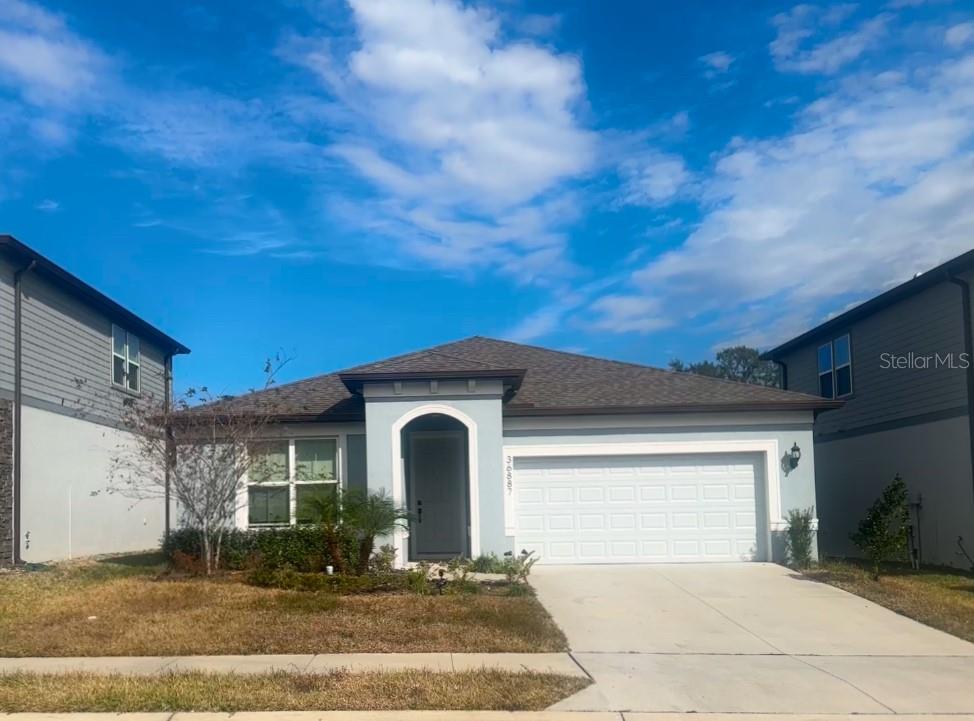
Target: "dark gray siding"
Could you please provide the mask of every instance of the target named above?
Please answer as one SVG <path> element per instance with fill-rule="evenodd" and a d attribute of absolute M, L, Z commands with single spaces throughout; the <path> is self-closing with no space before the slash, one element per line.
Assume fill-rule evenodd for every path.
<path fill-rule="evenodd" d="M 25 403 L 35 402 L 43 406 L 55 406 L 80 417 L 111 423 L 117 421 L 122 402 L 129 395 L 111 385 L 111 320 L 53 284 L 33 274 L 26 274 L 23 283 L 23 390 Z M 9 394 L 13 388 L 13 264 L 4 258 L 0 263 L 0 388 Z M 141 337 L 142 395 L 162 398 L 164 391 L 164 353 Z"/>
<path fill-rule="evenodd" d="M 965 371 L 946 367 L 922 369 L 885 369 L 881 367 L 882 353 L 923 356 L 952 353 L 957 357 L 963 352 L 963 322 L 960 287 L 943 282 L 856 322 L 846 329 L 833 332 L 831 338 L 850 333 L 853 364 L 853 393 L 843 408 L 823 413 L 816 421 L 816 435 L 827 434 L 923 416 L 963 413 L 966 403 Z M 793 352 L 783 359 L 788 365 L 788 389 L 818 394 L 817 347 L 829 339 L 824 338 Z"/>
<path fill-rule="evenodd" d="M 359 490 L 363 492 L 367 490 L 367 475 L 366 434 L 350 434 L 346 437 L 347 459 L 347 489 L 352 490 Z"/>

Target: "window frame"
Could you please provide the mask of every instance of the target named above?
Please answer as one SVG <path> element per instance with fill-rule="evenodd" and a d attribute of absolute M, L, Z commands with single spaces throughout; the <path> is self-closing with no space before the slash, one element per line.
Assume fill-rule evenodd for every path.
<path fill-rule="evenodd" d="M 142 389 L 142 338 L 117 324 L 112 322 L 110 340 L 110 382 L 112 387 L 133 395 L 141 395 Z M 115 379 L 115 358 L 121 359 L 123 364 L 122 382 L 118 383 Z M 137 387 L 133 389 L 129 384 L 130 365 L 137 369 Z M 130 337 L 135 339 L 138 349 L 137 358 L 133 361 L 130 355 Z M 123 338 L 123 355 L 117 352 L 115 346 L 116 332 Z"/>
<path fill-rule="evenodd" d="M 816 353 L 816 364 L 818 375 L 818 395 L 831 399 L 848 398 L 852 396 L 854 391 L 851 333 L 845 333 L 825 343 L 818 345 Z M 838 371 L 849 368 L 849 392 L 838 394 Z M 848 361 L 837 365 L 836 358 L 836 343 L 844 339 L 848 349 Z M 825 375 L 831 375 L 831 394 L 827 396 L 822 395 L 822 382 Z M 823 371 L 820 362 L 820 358 L 822 351 L 827 348 L 829 353 L 829 367 Z"/>
<path fill-rule="evenodd" d="M 242 516 L 247 528 L 283 528 L 306 524 L 299 524 L 297 518 L 297 486 L 333 485 L 340 489 L 344 487 L 342 440 L 341 435 L 315 435 L 305 437 L 273 438 L 259 439 L 261 443 L 287 442 L 287 467 L 284 480 L 261 482 L 251 482 L 248 471 L 244 486 L 243 498 L 245 502 Z M 330 479 L 299 480 L 297 470 L 297 456 L 296 449 L 297 443 L 304 441 L 325 441 L 333 441 L 335 445 L 334 477 Z M 288 493 L 289 520 L 285 523 L 251 523 L 249 515 L 249 495 L 251 487 L 287 487 Z"/>
<path fill-rule="evenodd" d="M 854 387 L 853 379 L 851 333 L 846 333 L 832 340 L 833 352 L 832 350 L 833 372 L 833 398 L 847 398 L 853 395 Z M 845 338 L 848 350 L 848 361 L 840 365 L 836 364 L 835 344 Z M 847 367 L 849 368 L 849 392 L 842 394 L 838 394 L 838 371 Z"/>

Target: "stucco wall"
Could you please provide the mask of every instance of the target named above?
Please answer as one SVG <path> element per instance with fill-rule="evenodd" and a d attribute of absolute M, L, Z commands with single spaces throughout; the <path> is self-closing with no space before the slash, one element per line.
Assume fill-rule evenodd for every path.
<path fill-rule="evenodd" d="M 909 426 L 818 443 L 816 447 L 820 517 L 820 546 L 825 554 L 861 556 L 848 537 L 870 505 L 898 472 L 905 480 L 913 502 L 921 495 L 923 506 L 920 512 L 920 538 L 924 562 L 964 567 L 970 565 L 958 550 L 957 537 L 963 536 L 969 553 L 974 554 L 974 496 L 971 480 L 967 416 Z"/>
<path fill-rule="evenodd" d="M 373 490 L 385 489 L 391 494 L 393 490 L 393 462 L 399 462 L 393 458 L 393 427 L 405 415 L 418 408 L 444 405 L 455 409 L 467 416 L 476 424 L 478 493 L 479 499 L 479 530 L 480 552 L 502 554 L 512 549 L 512 541 L 504 535 L 502 472 L 502 430 L 501 403 L 499 397 L 444 398 L 433 395 L 426 397 L 412 397 L 401 400 L 386 398 L 366 400 L 367 461 L 368 487 Z"/>
<path fill-rule="evenodd" d="M 125 441 L 128 434 L 110 427 L 25 405 L 22 410 L 23 438 L 21 520 L 22 524 L 21 555 L 26 562 L 38 562 L 113 552 L 137 551 L 157 547 L 164 528 L 164 505 L 162 500 L 136 501 L 106 491 L 109 481 L 109 465 L 119 443 Z"/>

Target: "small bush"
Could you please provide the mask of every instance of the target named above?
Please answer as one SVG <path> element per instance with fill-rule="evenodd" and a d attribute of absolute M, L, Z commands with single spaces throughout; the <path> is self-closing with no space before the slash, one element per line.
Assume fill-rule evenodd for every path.
<path fill-rule="evenodd" d="M 505 573 L 505 561 L 501 559 L 494 553 L 483 554 L 469 561 L 469 567 L 472 572 L 477 573 L 493 573 L 500 574 Z"/>
<path fill-rule="evenodd" d="M 270 569 L 290 568 L 303 572 L 314 572 L 323 571 L 327 565 L 334 565 L 334 539 L 327 538 L 317 526 L 294 526 L 283 528 L 253 529 L 248 530 L 230 529 L 225 532 L 222 543 L 220 557 L 220 568 L 227 570 L 244 570 L 259 567 Z M 173 567 L 183 571 L 179 564 L 186 565 L 186 558 L 199 559 L 202 555 L 200 535 L 198 530 L 191 528 L 181 528 L 171 532 L 168 538 L 163 541 L 162 548 L 164 555 Z M 356 539 L 342 535 L 338 540 L 342 551 L 353 557 L 358 552 Z"/>
<path fill-rule="evenodd" d="M 879 580 L 882 562 L 905 559 L 908 543 L 908 532 L 910 519 L 907 486 L 898 473 L 870 508 L 860 523 L 856 532 L 850 535 L 851 540 L 863 551 L 871 563 L 874 579 Z"/>
<path fill-rule="evenodd" d="M 374 573 L 389 573 L 394 570 L 397 553 L 395 547 L 389 544 L 386 544 L 379 547 L 374 553 L 370 561 L 370 570 Z"/>
<path fill-rule="evenodd" d="M 793 565 L 798 568 L 805 569 L 811 567 L 814 543 L 814 532 L 812 528 L 812 523 L 814 516 L 814 508 L 803 509 L 792 509 L 788 511 L 788 527 L 786 537 L 786 550 Z"/>
<path fill-rule="evenodd" d="M 246 580 L 251 585 L 268 588 L 277 588 L 291 591 L 324 592 L 339 595 L 398 592 L 411 590 L 410 573 L 400 572 L 380 574 L 346 575 L 328 575 L 320 573 L 299 572 L 292 569 L 270 569 L 261 567 L 253 570 L 247 574 Z"/>

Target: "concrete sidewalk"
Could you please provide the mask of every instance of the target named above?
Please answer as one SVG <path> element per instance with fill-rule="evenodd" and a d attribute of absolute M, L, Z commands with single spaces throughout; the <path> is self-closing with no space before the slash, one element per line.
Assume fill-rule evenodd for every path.
<path fill-rule="evenodd" d="M 198 671 L 257 674 L 274 671 L 287 671 L 297 673 L 323 673 L 342 669 L 360 672 L 420 669 L 442 672 L 474 670 L 484 668 L 514 671 L 547 672 L 582 677 L 587 675 L 567 653 L 353 653 L 346 654 L 126 657 L 70 657 L 0 658 L 0 673 L 25 672 L 48 674 L 73 672 L 114 673 L 129 675 L 149 675 L 177 671 Z"/>

